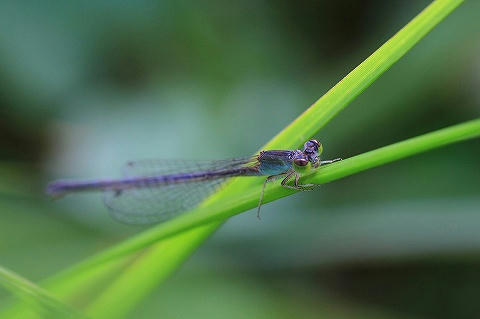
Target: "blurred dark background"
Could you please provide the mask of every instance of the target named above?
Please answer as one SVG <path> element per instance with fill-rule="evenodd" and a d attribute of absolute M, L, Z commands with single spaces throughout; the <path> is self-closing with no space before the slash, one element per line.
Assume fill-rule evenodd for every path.
<path fill-rule="evenodd" d="M 147 1 L 43 2 L 2 1 L 0 5 L 0 234 L 0 264 L 34 281 L 41 280 L 143 229 L 122 225 L 110 219 L 99 195 L 76 195 L 52 203 L 43 193 L 44 186 L 51 179 L 119 176 L 126 160 L 149 158 L 213 159 L 252 154 L 428 5 L 430 1 L 244 1 L 240 2 Z M 319 191 L 289 197 L 265 206 L 259 223 L 253 211 L 231 219 L 171 278 L 143 303 L 135 317 L 150 318 L 162 313 L 169 319 L 181 306 L 184 317 L 237 318 L 478 318 L 480 285 L 480 141 L 474 140 L 423 154 L 322 186 Z M 316 136 L 325 146 L 324 158 L 346 157 L 480 116 L 480 30 L 478 23 L 479 1 L 468 1 L 455 11 Z M 9 295 L 0 290 L 0 308 Z"/>

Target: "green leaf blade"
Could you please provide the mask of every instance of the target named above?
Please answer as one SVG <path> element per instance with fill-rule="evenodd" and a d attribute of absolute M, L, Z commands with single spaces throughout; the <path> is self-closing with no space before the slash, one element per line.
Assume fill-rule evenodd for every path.
<path fill-rule="evenodd" d="M 31 313 L 35 316 L 63 319 L 65 318 L 78 319 L 86 317 L 73 308 L 65 304 L 49 294 L 47 291 L 15 273 L 0 266 L 0 284 L 24 301 L 26 304 L 30 305 L 29 309 L 35 310 Z"/>
<path fill-rule="evenodd" d="M 152 290 L 152 285 L 136 285 L 129 278 L 149 269 L 157 269 L 155 280 L 157 284 L 166 278 L 196 247 L 220 226 L 225 219 L 256 206 L 262 181 L 261 179 L 236 179 L 227 187 L 212 196 L 205 204 L 192 212 L 172 221 L 157 226 L 110 249 L 96 255 L 52 278 L 47 286 L 54 292 L 60 287 L 68 287 L 69 278 L 83 278 L 84 282 L 94 282 L 88 272 L 99 266 L 168 238 L 168 241 L 176 242 L 174 251 L 166 255 L 161 244 L 155 245 L 145 258 L 143 266 L 139 264 L 124 273 L 125 278 L 120 278 L 105 290 L 106 294 L 90 306 L 89 314 L 101 315 L 129 296 L 123 293 L 113 294 L 118 288 L 134 290 L 140 295 Z M 314 135 L 354 99 L 404 55 L 433 28 L 463 2 L 462 0 L 438 0 L 433 2 L 416 17 L 343 79 L 261 149 L 286 149 L 295 148 Z M 422 137 L 414 143 L 397 145 L 369 152 L 324 168 L 305 178 L 306 182 L 324 183 L 436 147 L 473 137 L 478 135 L 478 119 L 467 130 L 465 126 L 457 127 L 449 133 L 456 134 L 456 138 L 448 137 L 443 142 L 441 136 L 436 135 L 436 139 Z M 272 184 L 265 196 L 265 203 L 294 193 L 276 184 Z M 132 302 L 122 310 L 123 314 L 135 306 L 136 302 Z M 189 239 L 182 239 L 181 233 L 189 230 Z"/>

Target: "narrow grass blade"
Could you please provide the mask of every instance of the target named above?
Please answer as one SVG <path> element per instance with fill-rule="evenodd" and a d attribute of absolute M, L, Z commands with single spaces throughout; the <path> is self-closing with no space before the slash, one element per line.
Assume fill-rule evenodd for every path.
<path fill-rule="evenodd" d="M 354 99 L 404 55 L 439 23 L 464 1 L 462 0 L 438 0 L 433 2 L 371 55 L 332 88 L 295 120 L 278 134 L 261 149 L 291 148 L 299 146 L 315 134 Z"/>
<path fill-rule="evenodd" d="M 127 266 L 135 256 L 130 255 L 123 258 L 120 258 L 103 263 L 84 272 L 71 275 L 68 280 L 60 281 L 62 282 L 47 280 L 41 286 L 50 291 L 54 291 L 55 295 L 60 297 L 63 302 L 74 305 L 80 308 L 91 301 L 105 285 L 108 285 L 110 280 L 119 274 L 121 270 Z M 10 318 L 35 319 L 40 317 L 29 310 L 33 307 L 26 307 L 24 303 L 17 303 L 12 306 L 1 310 L 0 318 Z M 51 289 L 52 286 L 56 289 Z"/>
<path fill-rule="evenodd" d="M 112 295 L 124 300 L 131 292 L 128 283 L 136 282 L 147 271 L 157 279 L 157 283 L 167 277 L 171 272 L 203 239 L 207 237 L 227 218 L 257 206 L 260 186 L 252 190 L 248 190 L 229 205 L 214 205 L 197 209 L 194 216 L 179 217 L 174 222 L 161 225 L 117 246 L 118 251 L 111 250 L 112 256 L 109 258 L 115 258 L 115 253 L 122 254 L 129 249 L 133 251 L 160 241 L 139 264 L 131 269 L 119 279 L 117 283 L 108 288 L 104 299 L 95 301 L 95 306 L 90 313 L 96 314 L 103 309 L 108 309 L 107 305 L 116 302 Z M 316 170 L 312 170 L 311 174 L 306 176 L 302 182 L 320 184 L 332 181 L 372 168 L 379 166 L 410 156 L 450 144 L 474 138 L 480 137 L 480 119 L 477 119 L 416 137 L 371 151 Z M 268 194 L 264 199 L 266 203 L 296 192 L 283 188 L 277 183 L 270 186 Z M 152 281 L 147 279 L 148 285 L 138 285 L 138 293 L 143 296 L 152 289 Z M 128 303 L 131 307 L 124 310 L 132 309 L 134 304 Z M 175 248 L 169 250 L 165 247 Z M 201 233 L 205 237 L 199 237 Z"/>
<path fill-rule="evenodd" d="M 30 309 L 34 310 L 36 314 L 43 318 L 56 318 L 60 319 L 67 318 L 87 318 L 85 316 L 73 308 L 63 303 L 52 296 L 45 290 L 39 287 L 33 283 L 13 272 L 2 267 L 0 267 L 0 284 L 26 303 L 30 305 Z"/>
<path fill-rule="evenodd" d="M 415 45 L 423 37 L 458 6 L 463 0 L 438 0 L 433 2 L 416 17 L 336 85 L 266 145 L 261 149 L 284 148 L 295 148 L 316 133 L 339 112 Z M 165 267 L 165 273 L 157 275 L 158 281 L 166 277 L 179 262 L 178 262 L 192 251 L 192 243 L 198 244 L 207 237 L 227 218 L 255 206 L 258 200 L 259 188 L 262 181 L 254 179 L 238 179 L 210 198 L 208 202 L 191 213 L 170 222 L 157 226 L 87 260 L 50 279 L 52 292 L 60 285 L 64 285 L 72 277 L 81 276 L 88 282 L 92 280 L 84 272 L 104 263 L 146 247 L 162 239 L 176 235 L 189 229 L 189 240 L 181 239 L 183 235 L 172 238 L 168 241 L 177 241 L 175 250 L 168 256 L 174 256 L 172 264 L 164 257 L 155 259 L 151 258 L 152 265 L 144 260 L 146 269 L 156 265 Z M 428 149 L 459 141 L 458 135 L 454 138 L 447 136 L 445 142 L 428 136 L 421 136 L 415 143 L 399 148 L 394 145 L 375 151 L 374 156 L 364 154 L 360 159 L 361 165 L 356 164 L 355 157 L 350 160 L 324 168 L 309 178 L 316 182 L 326 182 L 324 175 L 329 177 L 329 181 L 346 176 L 365 169 L 384 164 L 388 162 L 426 150 L 418 145 L 425 143 L 432 143 Z M 468 126 L 471 130 L 463 139 L 478 136 L 480 122 L 475 122 L 452 127 L 450 132 L 452 136 L 466 129 L 464 125 Z M 266 194 L 265 201 L 270 201 L 293 193 L 274 184 Z M 92 305 L 90 314 L 100 313 L 118 301 L 107 297 Z M 129 280 L 128 275 L 110 287 L 121 287 L 125 289 Z M 160 245 L 149 253 L 154 257 L 157 253 L 161 256 L 164 248 Z M 202 225 L 206 225 L 201 228 L 191 229 Z M 134 268 L 141 269 L 138 263 Z M 144 287 L 136 287 L 141 291 Z M 129 287 L 135 287 L 132 282 Z M 378 161 L 377 156 L 383 159 Z"/>
<path fill-rule="evenodd" d="M 429 6 L 335 86 L 267 144 L 266 148 L 290 148 L 298 146 L 302 142 L 312 136 L 336 114 L 411 48 L 437 24 L 462 2 L 462 0 L 436 0 Z M 254 207 L 259 193 L 259 188 L 263 181 L 259 180 L 243 178 L 242 180 L 237 179 L 225 188 L 212 196 L 206 204 L 193 211 L 178 218 L 159 225 L 87 260 L 62 274 L 58 277 L 68 277 L 70 273 L 74 273 L 125 254 L 141 249 L 158 240 L 177 234 L 181 231 L 209 222 L 226 218 L 240 212 Z M 286 190 L 270 189 L 266 195 L 266 199 L 279 198 L 291 193 Z M 353 170 L 343 164 L 344 169 L 352 174 Z M 371 159 L 373 163 L 376 159 Z"/>
<path fill-rule="evenodd" d="M 304 179 L 305 182 L 325 183 L 338 179 L 403 158 L 435 148 L 480 136 L 480 119 L 477 119 L 400 142 L 335 163 L 312 171 L 311 175 Z M 204 225 L 210 222 L 220 221 L 257 206 L 261 185 L 244 191 L 228 202 L 214 203 L 207 206 L 200 207 L 191 213 L 179 217 L 169 222 L 163 223 L 132 238 L 103 253 L 102 258 L 97 260 L 93 259 L 89 262 L 99 263 L 124 254 L 133 252 L 146 247 L 157 241 L 173 236 L 196 227 Z M 265 202 L 272 201 L 297 192 L 283 187 L 278 182 L 271 185 L 265 197 Z"/>
<path fill-rule="evenodd" d="M 179 267 L 204 240 L 213 231 L 220 225 L 213 223 L 192 230 L 181 234 L 173 238 L 159 242 L 148 249 L 110 285 L 102 293 L 94 302 L 87 307 L 86 313 L 99 318 L 106 319 L 116 319 L 124 317 L 133 309 L 152 291 L 157 287 L 159 282 L 164 280 Z M 206 237 L 197 236 L 200 230 Z M 115 307 L 110 307 L 106 305 L 115 305 Z"/>

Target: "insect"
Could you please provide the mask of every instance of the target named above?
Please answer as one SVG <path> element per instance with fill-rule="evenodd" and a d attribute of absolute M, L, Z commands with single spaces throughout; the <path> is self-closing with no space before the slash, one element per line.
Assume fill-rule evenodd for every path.
<path fill-rule="evenodd" d="M 126 163 L 125 172 L 126 177 L 118 179 L 77 181 L 60 180 L 49 183 L 46 192 L 53 197 L 60 197 L 69 193 L 81 191 L 104 191 L 105 195 L 104 200 L 113 217 L 122 222 L 134 224 L 148 224 L 162 222 L 194 207 L 214 191 L 228 178 L 240 176 L 266 176 L 260 196 L 257 211 L 258 217 L 265 189 L 267 183 L 278 178 L 283 178 L 281 185 L 286 188 L 304 191 L 313 189 L 316 184 L 299 184 L 301 173 L 309 164 L 314 168 L 342 160 L 338 159 L 321 161 L 319 157 L 323 150 L 321 143 L 314 139 L 305 142 L 303 150 L 265 150 L 252 157 L 222 160 L 204 161 L 182 160 L 146 160 Z M 288 183 L 292 180 L 293 184 Z"/>

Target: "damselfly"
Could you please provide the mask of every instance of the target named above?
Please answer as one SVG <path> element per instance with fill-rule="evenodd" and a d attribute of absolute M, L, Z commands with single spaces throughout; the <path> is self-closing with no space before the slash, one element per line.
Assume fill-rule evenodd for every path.
<path fill-rule="evenodd" d="M 301 172 L 309 163 L 312 168 L 342 160 L 338 159 L 321 161 L 319 157 L 323 149 L 322 144 L 313 139 L 306 142 L 303 150 L 265 150 L 252 157 L 234 159 L 209 161 L 167 160 L 147 160 L 127 163 L 125 178 L 106 180 L 73 181 L 61 180 L 52 182 L 47 187 L 47 193 L 55 197 L 59 197 L 68 193 L 80 191 L 96 191 L 101 190 L 105 192 L 105 203 L 109 207 L 114 218 L 126 223 L 145 224 L 162 222 L 194 207 L 219 187 L 227 178 L 241 176 L 267 176 L 260 195 L 257 214 L 259 214 L 267 182 L 283 177 L 281 185 L 287 188 L 303 191 L 310 190 L 317 185 L 311 184 L 299 184 Z M 293 179 L 293 184 L 288 183 Z"/>

